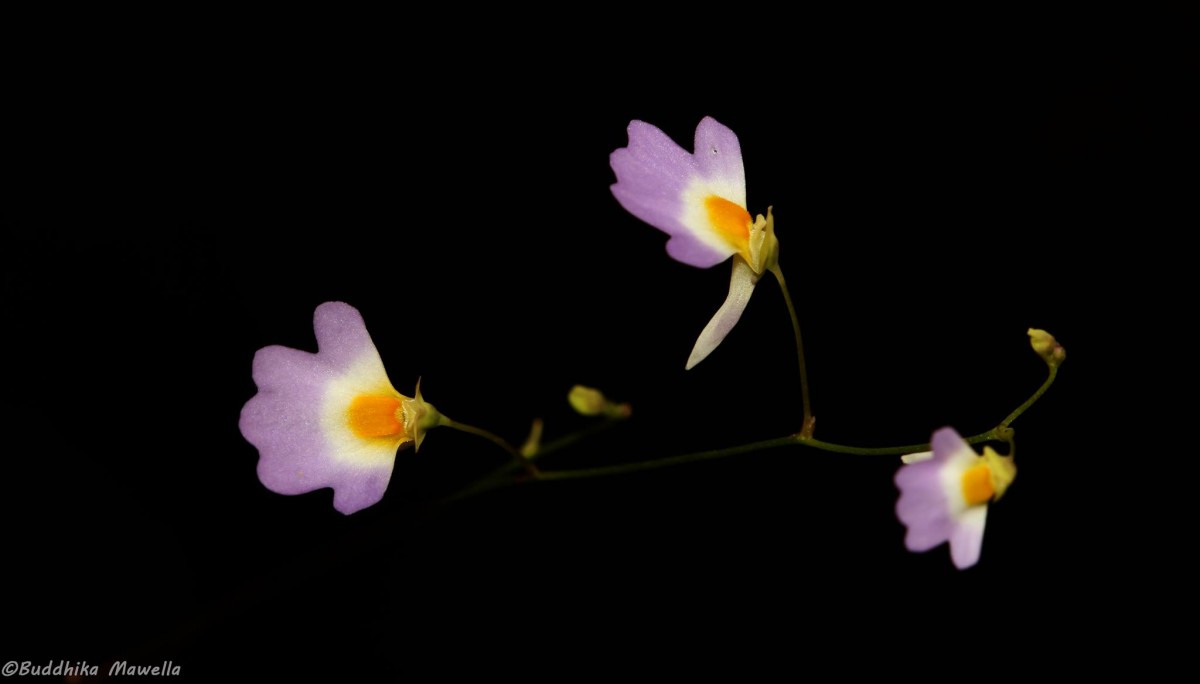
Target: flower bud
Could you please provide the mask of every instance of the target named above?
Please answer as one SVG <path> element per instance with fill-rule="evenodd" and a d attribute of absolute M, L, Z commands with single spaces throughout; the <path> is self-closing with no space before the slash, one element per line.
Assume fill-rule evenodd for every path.
<path fill-rule="evenodd" d="M 628 403 L 617 404 L 607 399 L 600 390 L 580 385 L 576 385 L 569 391 L 568 400 L 574 410 L 584 416 L 595 416 L 602 415 L 612 418 L 624 418 L 630 416 L 631 408 Z"/>
<path fill-rule="evenodd" d="M 1065 350 L 1050 333 L 1040 329 L 1029 328 L 1028 332 L 1032 349 L 1048 364 L 1053 367 L 1060 365 L 1065 358 Z"/>

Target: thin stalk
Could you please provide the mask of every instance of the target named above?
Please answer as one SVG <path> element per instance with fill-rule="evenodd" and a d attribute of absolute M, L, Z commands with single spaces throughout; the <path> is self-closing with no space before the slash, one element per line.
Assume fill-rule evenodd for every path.
<path fill-rule="evenodd" d="M 791 296 L 781 269 L 777 263 L 771 269 L 780 285 L 790 317 L 794 335 L 799 373 L 803 414 L 802 433 L 806 435 L 812 435 L 813 424 L 805 357 L 799 321 Z"/>

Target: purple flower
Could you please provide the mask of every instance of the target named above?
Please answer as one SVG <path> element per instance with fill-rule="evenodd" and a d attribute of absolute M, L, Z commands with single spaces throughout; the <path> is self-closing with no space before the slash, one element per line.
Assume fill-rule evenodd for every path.
<path fill-rule="evenodd" d="M 754 220 L 746 209 L 744 172 L 739 143 L 735 133 L 708 116 L 697 125 L 693 154 L 687 152 L 657 128 L 641 121 L 632 121 L 628 128 L 628 146 L 614 151 L 609 160 L 618 181 L 610 188 L 620 204 L 637 217 L 670 235 L 666 250 L 673 259 L 705 269 L 734 256 L 730 291 L 724 304 L 702 332 L 685 366 L 691 369 L 717 347 L 740 318 L 759 278 L 777 263 L 778 242 L 775 237 L 771 212 Z"/>
<path fill-rule="evenodd" d="M 347 515 L 378 502 L 388 486 L 397 450 L 411 443 L 419 447 L 426 429 L 437 423 L 438 413 L 421 399 L 419 386 L 414 400 L 394 390 L 358 310 L 342 302 L 327 302 L 317 307 L 314 316 L 317 354 L 275 345 L 261 349 L 254 356 L 252 373 L 259 392 L 244 405 L 239 424 L 243 436 L 259 450 L 258 477 L 268 489 L 289 496 L 327 487 L 334 488 L 334 508 Z"/>
<path fill-rule="evenodd" d="M 1002 457 L 989 447 L 985 447 L 983 455 L 979 455 L 950 427 L 935 431 L 931 440 L 932 452 L 903 456 L 904 465 L 897 473 L 894 480 L 900 491 L 900 497 L 896 505 L 897 516 L 907 528 L 906 547 L 913 552 L 926 551 L 949 541 L 952 561 L 958 569 L 972 567 L 979 559 L 989 502 L 1000 498 L 1014 478 L 1016 470 L 1011 457 Z"/>

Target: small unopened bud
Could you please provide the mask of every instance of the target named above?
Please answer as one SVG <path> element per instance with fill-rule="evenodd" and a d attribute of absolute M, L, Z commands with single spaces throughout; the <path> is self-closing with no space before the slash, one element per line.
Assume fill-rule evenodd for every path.
<path fill-rule="evenodd" d="M 568 400 L 573 409 L 582 415 L 589 416 L 595 416 L 602 415 L 613 418 L 624 418 L 630 416 L 631 408 L 628 403 L 617 404 L 607 399 L 600 390 L 580 385 L 576 385 L 569 391 Z"/>
<path fill-rule="evenodd" d="M 1050 333 L 1040 329 L 1029 328 L 1028 332 L 1032 349 L 1048 364 L 1053 367 L 1060 365 L 1065 358 L 1065 350 Z"/>

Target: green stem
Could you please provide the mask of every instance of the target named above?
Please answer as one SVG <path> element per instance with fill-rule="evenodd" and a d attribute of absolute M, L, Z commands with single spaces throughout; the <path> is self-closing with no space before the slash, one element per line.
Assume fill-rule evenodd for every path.
<path fill-rule="evenodd" d="M 811 438 L 806 438 L 795 434 L 794 439 L 801 444 L 829 452 L 868 456 L 891 455 L 903 455 L 928 451 L 932 448 L 930 443 L 925 443 L 888 447 L 858 447 L 827 442 Z M 963 439 L 969 444 L 973 444 L 990 441 L 1008 441 L 1005 435 L 1006 431 L 998 427 Z"/>
<path fill-rule="evenodd" d="M 605 430 L 624 420 L 624 417 L 606 417 L 605 419 L 579 431 L 565 435 L 547 443 L 529 457 L 532 460 L 541 458 L 547 454 L 564 448 L 576 442 Z"/>
<path fill-rule="evenodd" d="M 508 441 L 489 431 L 473 426 L 455 421 L 442 414 L 439 426 L 446 427 L 487 439 L 506 451 L 513 458 L 513 463 L 521 465 L 531 475 L 536 469 L 531 462 L 522 455 L 518 449 L 511 445 Z"/>
<path fill-rule="evenodd" d="M 889 447 L 858 447 L 843 445 L 792 435 L 723 449 L 699 452 L 657 459 L 591 468 L 556 471 L 541 470 L 533 476 L 534 480 L 545 481 L 589 478 L 625 474 L 708 460 L 712 460 L 779 447 L 798 444 L 829 452 L 871 456 L 888 455 L 892 456 L 929 451 L 932 446 L 928 443 Z M 971 444 L 989 441 L 1008 441 L 997 427 L 964 440 Z"/>
<path fill-rule="evenodd" d="M 503 440 L 483 430 L 455 423 L 446 419 L 445 425 L 491 439 L 515 456 L 514 462 L 497 469 L 446 500 L 446 503 L 463 499 L 485 491 L 523 482 L 579 479 L 626 474 L 702 461 L 711 460 L 791 445 L 802 445 L 829 452 L 869 456 L 893 456 L 928 451 L 932 446 L 928 443 L 888 447 L 860 447 L 838 444 L 812 438 L 810 433 L 803 430 L 798 434 L 731 447 L 643 461 L 591 468 L 555 471 L 539 470 Z M 991 441 L 1007 443 L 1010 454 L 1013 447 L 1013 431 L 1010 425 L 1042 396 L 1056 379 L 1057 367 L 1048 363 L 1049 375 L 1039 388 L 1023 403 L 994 428 L 966 438 L 968 445 Z M 561 448 L 590 432 L 585 430 L 552 443 L 545 450 Z M 524 465 L 523 475 L 512 476 L 512 472 Z M 595 428 L 600 430 L 607 425 L 602 424 Z M 800 350 L 797 325 L 797 345 Z M 806 422 L 806 428 L 811 428 L 811 422 Z"/>
<path fill-rule="evenodd" d="M 576 479 L 624 474 L 701 461 L 722 458 L 792 444 L 798 444 L 830 452 L 869 456 L 892 456 L 929 451 L 932 445 L 926 443 L 887 447 L 860 447 L 838 444 L 815 439 L 803 431 L 794 435 L 732 447 L 644 461 L 592 468 L 563 471 L 539 471 L 532 474 L 534 480 L 553 480 Z M 990 441 L 1007 443 L 1011 452 L 1013 444 L 1013 431 L 1010 424 L 1041 397 L 1056 378 L 1057 370 L 1056 366 L 1049 366 L 1049 376 L 1033 395 L 994 428 L 966 438 L 968 445 Z"/>
<path fill-rule="evenodd" d="M 798 364 L 803 412 L 802 433 L 807 436 L 812 434 L 813 424 L 810 401 L 805 358 L 799 320 L 782 271 L 777 262 L 771 269 L 780 285 L 790 317 L 794 335 Z"/>
<path fill-rule="evenodd" d="M 1039 389 L 1022 404 L 1011 413 L 999 424 L 998 428 L 1006 428 L 1037 401 L 1055 381 L 1057 373 L 1057 365 L 1047 364 L 1049 369 L 1049 375 Z"/>
<path fill-rule="evenodd" d="M 859 447 L 837 444 L 811 438 L 803 438 L 798 435 L 794 438 L 801 444 L 829 452 L 868 456 L 885 455 L 899 455 L 922 452 L 930 450 L 930 444 L 926 443 L 892 447 Z"/>
<path fill-rule="evenodd" d="M 539 480 L 556 480 L 577 479 L 630 473 L 707 460 L 722 458 L 797 443 L 793 436 L 784 437 L 731 447 L 645 461 L 641 461 L 601 467 L 558 471 L 539 471 L 533 479 Z"/>

